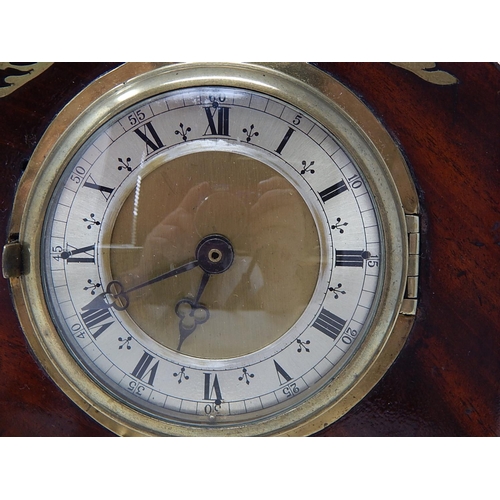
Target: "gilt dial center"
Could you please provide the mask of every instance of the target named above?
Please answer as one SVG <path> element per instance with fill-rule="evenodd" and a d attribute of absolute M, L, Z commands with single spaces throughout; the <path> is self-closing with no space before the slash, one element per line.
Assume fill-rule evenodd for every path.
<path fill-rule="evenodd" d="M 228 360 L 257 352 L 282 338 L 302 317 L 313 297 L 321 270 L 322 249 L 328 248 L 320 239 L 318 229 L 319 220 L 293 182 L 283 172 L 256 158 L 234 152 L 216 150 L 218 145 L 209 140 L 204 147 L 198 143 L 195 151 L 186 146 L 187 153 L 174 158 L 159 157 L 152 160 L 138 184 L 129 184 L 129 192 L 113 224 L 110 247 L 111 278 L 126 284 L 128 290 L 151 280 L 156 282 L 135 290 L 126 311 L 132 328 L 139 327 L 144 334 L 172 351 L 202 359 Z M 185 271 L 165 279 L 155 280 L 180 266 Z M 193 264 L 189 271 L 183 266 Z"/>

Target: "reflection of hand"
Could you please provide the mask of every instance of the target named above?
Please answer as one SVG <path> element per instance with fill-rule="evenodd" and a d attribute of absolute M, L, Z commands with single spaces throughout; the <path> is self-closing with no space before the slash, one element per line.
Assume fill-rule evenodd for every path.
<path fill-rule="evenodd" d="M 198 242 L 200 237 L 195 230 L 194 221 L 195 211 L 211 190 L 207 181 L 191 188 L 178 207 L 164 218 L 161 223 L 156 226 L 147 237 L 144 246 L 143 252 L 140 258 L 139 271 L 142 276 L 154 275 L 171 263 L 186 261 L 191 258 Z"/>
<path fill-rule="evenodd" d="M 300 244 L 304 235 L 304 229 L 300 222 L 303 218 L 297 199 L 300 195 L 291 186 L 286 180 L 280 177 L 273 177 L 259 183 L 258 188 L 259 198 L 252 207 L 250 212 L 251 216 L 250 229 L 253 251 L 271 245 L 284 244 L 288 241 L 294 240 Z M 280 238 L 281 233 L 286 234 L 286 240 Z"/>
<path fill-rule="evenodd" d="M 303 203 L 297 203 L 298 192 L 293 189 L 289 183 L 280 177 L 273 177 L 259 183 L 259 200 L 251 207 L 249 228 L 251 251 L 264 281 L 259 293 L 260 302 L 264 304 L 267 310 L 278 313 L 285 309 L 289 309 L 303 295 L 296 290 L 301 284 L 300 274 L 304 272 L 305 244 L 306 231 L 304 225 Z"/>

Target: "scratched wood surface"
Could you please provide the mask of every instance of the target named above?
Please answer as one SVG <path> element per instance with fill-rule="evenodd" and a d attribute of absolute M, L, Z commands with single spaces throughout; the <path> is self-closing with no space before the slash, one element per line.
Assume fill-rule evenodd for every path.
<path fill-rule="evenodd" d="M 323 63 L 318 65 L 346 85 L 371 108 L 401 148 L 412 171 L 419 193 L 422 210 L 421 230 L 420 299 L 417 319 L 405 347 L 387 373 L 370 394 L 341 419 L 316 435 L 324 436 L 500 436 L 500 198 L 500 69 L 493 63 L 440 63 L 418 74 L 388 63 Z M 7 281 L 1 279 L 0 289 L 0 436 L 108 436 L 112 435 L 73 404 L 47 377 L 31 355 L 11 303 Z M 53 65 L 15 91 L 0 99 L 0 235 L 5 241 L 16 184 L 38 140 L 54 115 L 83 87 L 117 64 L 78 63 Z M 4 69 L 0 65 L 0 94 L 6 71 L 15 74 L 19 69 Z"/>

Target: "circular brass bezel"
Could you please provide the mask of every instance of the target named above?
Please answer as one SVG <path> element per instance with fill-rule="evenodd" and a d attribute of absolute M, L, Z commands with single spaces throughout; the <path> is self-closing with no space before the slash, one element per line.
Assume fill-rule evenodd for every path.
<path fill-rule="evenodd" d="M 415 189 L 403 157 L 387 132 L 365 105 L 341 84 L 315 67 L 305 63 L 283 64 L 184 63 L 174 64 L 143 64 L 131 63 L 121 66 L 93 82 L 70 102 L 52 122 L 35 150 L 20 184 L 14 204 L 10 234 L 18 233 L 23 249 L 24 275 L 10 280 L 14 301 L 23 329 L 34 353 L 51 378 L 78 405 L 100 423 L 119 435 L 234 435 L 310 435 L 338 419 L 356 404 L 381 378 L 401 350 L 414 318 L 401 313 L 408 268 L 408 241 L 405 214 L 418 214 L 418 201 Z M 138 101 L 172 90 L 201 85 L 235 86 L 268 94 L 287 102 L 310 115 L 335 135 L 354 160 L 369 184 L 380 218 L 386 261 L 381 278 L 383 285 L 379 303 L 363 343 L 335 379 L 301 404 L 273 417 L 246 424 L 220 428 L 189 427 L 168 422 L 140 413 L 114 398 L 92 380 L 70 354 L 52 322 L 43 294 L 40 261 L 41 231 L 40 214 L 44 214 L 59 177 L 71 158 L 96 130 L 114 116 Z"/>

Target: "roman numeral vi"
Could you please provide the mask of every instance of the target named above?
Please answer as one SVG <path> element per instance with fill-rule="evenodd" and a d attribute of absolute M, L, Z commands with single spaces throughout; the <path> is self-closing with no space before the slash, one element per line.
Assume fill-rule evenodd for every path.
<path fill-rule="evenodd" d="M 216 373 L 212 382 L 211 378 L 211 373 L 204 373 L 205 378 L 204 379 L 204 400 L 214 400 L 213 396 L 215 395 L 215 404 L 218 405 L 222 404 L 223 399 L 219 382 L 217 374 Z"/>

